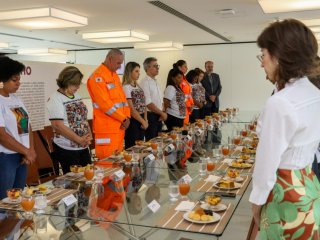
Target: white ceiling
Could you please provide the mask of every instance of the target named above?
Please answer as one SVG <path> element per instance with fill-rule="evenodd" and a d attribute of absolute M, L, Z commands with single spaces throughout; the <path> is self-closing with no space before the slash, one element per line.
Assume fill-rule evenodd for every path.
<path fill-rule="evenodd" d="M 38 7 L 46 7 L 50 6 L 88 17 L 89 24 L 85 27 L 50 30 L 38 30 L 30 31 L 18 29 L 7 26 L 0 22 L 0 42 L 8 42 L 11 46 L 8 48 L 15 50 L 19 48 L 34 47 L 41 47 L 60 48 L 69 50 L 80 49 L 116 47 L 132 47 L 134 43 L 110 44 L 101 44 L 82 40 L 81 34 L 87 32 L 121 30 L 134 30 L 150 35 L 150 42 L 161 41 L 174 41 L 186 44 L 221 43 L 226 42 L 201 29 L 151 4 L 146 0 L 49 0 L 13 0 L 7 1 L 1 0 L 0 11 Z M 240 42 L 255 41 L 258 35 L 265 26 L 276 19 L 292 18 L 305 19 L 319 18 L 320 14 L 320 10 L 300 12 L 269 14 L 264 14 L 260 6 L 256 0 L 161 0 L 161 2 L 180 12 L 205 26 L 233 42 Z M 237 14 L 225 16 L 217 13 L 221 9 L 234 9 Z"/>

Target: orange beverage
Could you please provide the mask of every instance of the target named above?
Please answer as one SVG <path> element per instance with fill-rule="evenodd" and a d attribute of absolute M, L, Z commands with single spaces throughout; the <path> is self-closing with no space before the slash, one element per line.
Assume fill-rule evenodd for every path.
<path fill-rule="evenodd" d="M 190 186 L 189 183 L 185 182 L 181 183 L 179 183 L 179 190 L 180 194 L 184 196 L 188 194 L 190 190 Z"/>
<path fill-rule="evenodd" d="M 236 137 L 233 139 L 233 143 L 236 145 L 239 145 L 241 141 L 240 137 Z"/>
<path fill-rule="evenodd" d="M 156 142 L 152 142 L 151 144 L 151 148 L 154 150 L 157 150 L 158 144 Z"/>
<path fill-rule="evenodd" d="M 207 165 L 207 171 L 213 171 L 215 167 L 215 164 L 213 162 L 209 162 L 208 160 Z"/>
<path fill-rule="evenodd" d="M 222 149 L 222 154 L 225 156 L 229 155 L 229 148 L 227 146 L 223 146 Z"/>
<path fill-rule="evenodd" d="M 125 161 L 130 162 L 132 158 L 132 155 L 127 153 L 124 153 L 124 157 Z"/>
<path fill-rule="evenodd" d="M 90 169 L 85 169 L 84 174 L 85 178 L 88 180 L 92 180 L 94 176 L 94 171 L 91 167 Z"/>
<path fill-rule="evenodd" d="M 28 212 L 30 212 L 33 208 L 35 204 L 35 199 L 32 197 L 28 198 L 27 196 L 26 198 L 22 198 L 21 203 L 21 205 L 23 209 L 24 210 Z"/>
<path fill-rule="evenodd" d="M 174 140 L 176 140 L 177 136 L 177 134 L 171 134 L 170 137 Z"/>
<path fill-rule="evenodd" d="M 249 124 L 248 127 L 249 125 L 249 130 L 252 131 L 254 130 L 255 126 L 254 124 Z"/>
<path fill-rule="evenodd" d="M 245 137 L 246 137 L 248 133 L 247 130 L 242 130 L 241 133 L 242 136 Z"/>

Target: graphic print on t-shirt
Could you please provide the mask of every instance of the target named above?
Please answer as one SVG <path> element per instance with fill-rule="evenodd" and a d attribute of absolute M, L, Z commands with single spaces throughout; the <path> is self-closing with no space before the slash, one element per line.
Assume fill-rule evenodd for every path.
<path fill-rule="evenodd" d="M 71 101 L 73 102 L 68 102 L 64 104 L 66 110 L 68 123 L 70 128 L 79 136 L 81 137 L 89 133 L 89 129 L 87 118 L 87 113 L 88 111 L 85 105 L 82 101 Z M 78 144 L 71 142 L 72 147 L 78 147 Z"/>
<path fill-rule="evenodd" d="M 145 104 L 145 98 L 143 90 L 139 88 L 136 88 L 131 91 L 132 102 L 135 109 L 137 111 L 141 114 L 144 113 L 146 105 Z"/>
<path fill-rule="evenodd" d="M 11 108 L 11 110 L 15 116 L 17 121 L 18 130 L 18 134 L 25 134 L 29 132 L 28 124 L 29 120 L 29 118 L 27 113 L 22 107 L 19 107 L 15 108 Z"/>
<path fill-rule="evenodd" d="M 176 90 L 176 101 L 179 108 L 180 117 L 181 116 L 186 116 L 186 109 L 185 98 L 185 94 L 181 91 L 183 90 L 177 89 Z"/>

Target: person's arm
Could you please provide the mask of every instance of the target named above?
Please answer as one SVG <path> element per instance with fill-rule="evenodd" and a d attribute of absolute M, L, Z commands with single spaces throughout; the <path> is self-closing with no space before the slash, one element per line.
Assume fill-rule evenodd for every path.
<path fill-rule="evenodd" d="M 217 97 L 220 95 L 220 94 L 222 90 L 222 87 L 219 75 L 217 74 L 215 74 L 215 81 L 217 81 L 218 85 L 218 86 L 217 90 L 212 94 Z"/>
<path fill-rule="evenodd" d="M 131 113 L 131 116 L 139 122 L 140 122 L 144 129 L 148 128 L 147 127 L 147 123 L 144 118 L 142 118 L 138 111 L 134 108 L 133 103 L 131 99 L 127 99 L 130 109 Z"/>
<path fill-rule="evenodd" d="M 103 78 L 102 76 L 98 76 L 97 74 L 93 74 L 88 80 L 87 85 L 88 91 L 96 108 L 98 108 L 104 113 L 110 117 L 122 123 L 122 125 L 128 125 L 126 121 L 127 118 L 120 110 L 122 106 L 118 106 L 118 104 L 126 104 L 127 106 L 127 102 L 125 103 L 114 103 L 110 97 L 110 95 L 108 87 L 106 82 Z M 109 83 L 109 88 L 115 87 L 113 83 Z"/>
<path fill-rule="evenodd" d="M 166 113 L 161 110 L 163 109 L 160 109 L 153 103 L 151 99 L 151 95 L 150 90 L 148 86 L 147 80 L 140 82 L 140 87 L 143 89 L 145 97 L 145 102 L 147 107 L 150 111 L 155 113 L 161 116 L 161 119 L 165 121 L 167 117 Z"/>
<path fill-rule="evenodd" d="M 263 112 L 258 122 L 260 126 L 257 126 L 259 137 L 259 143 L 257 149 L 256 158 L 253 176 L 253 188 L 249 200 L 253 205 L 254 214 L 257 215 L 260 211 L 259 207 L 265 204 L 269 195 L 273 188 L 276 182 L 276 173 L 279 167 L 281 161 L 281 157 L 288 147 L 290 141 L 295 133 L 297 126 L 297 119 L 295 115 L 295 112 L 290 103 L 286 99 L 274 96 L 268 100 Z"/>
<path fill-rule="evenodd" d="M 60 134 L 66 138 L 78 144 L 83 147 L 87 147 L 88 146 L 88 142 L 87 138 L 91 136 L 90 135 L 89 133 L 81 137 L 79 136 L 68 127 L 64 125 L 64 124 L 63 120 L 50 120 L 52 127 L 58 134 Z"/>
<path fill-rule="evenodd" d="M 166 109 L 170 107 L 170 100 L 169 100 L 165 98 L 163 99 L 164 103 L 164 111 L 168 110 Z"/>
<path fill-rule="evenodd" d="M 0 144 L 6 148 L 12 151 L 22 154 L 26 160 L 24 162 L 28 164 L 34 162 L 36 158 L 36 154 L 33 148 L 27 148 L 6 132 L 5 128 L 4 127 L 0 127 Z M 29 133 L 32 134 L 32 133 L 33 132 Z"/>

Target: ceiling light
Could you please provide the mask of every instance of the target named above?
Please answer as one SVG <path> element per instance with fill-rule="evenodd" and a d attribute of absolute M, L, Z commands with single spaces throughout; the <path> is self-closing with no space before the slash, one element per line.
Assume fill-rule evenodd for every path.
<path fill-rule="evenodd" d="M 145 43 L 138 43 L 134 45 L 134 48 L 137 49 L 144 49 L 150 51 L 165 51 L 178 50 L 182 50 L 183 48 L 183 44 L 177 43 L 170 41 L 168 42 L 163 42 Z"/>
<path fill-rule="evenodd" d="M 258 2 L 264 12 L 264 13 L 268 13 L 289 12 L 298 11 L 315 10 L 320 9 L 320 1 L 318 0 L 280 0 L 282 1 L 276 0 L 258 0 Z"/>
<path fill-rule="evenodd" d="M 45 8 L 23 9 L 19 10 L 1 11 L 0 14 L 0 21 L 3 21 L 9 25 L 21 28 L 28 29 L 41 29 L 58 28 L 75 27 L 84 26 L 88 24 L 88 18 L 81 16 L 68 12 L 56 8 L 46 7 Z"/>
<path fill-rule="evenodd" d="M 130 42 L 134 42 L 145 41 L 149 40 L 149 36 L 141 33 L 129 30 L 125 31 L 121 31 L 105 32 L 85 33 L 82 36 L 83 39 L 96 42 L 103 43 L 109 43 Z"/>
<path fill-rule="evenodd" d="M 35 49 L 37 48 L 33 49 L 20 49 L 18 50 L 18 54 L 23 55 L 30 55 L 39 56 L 56 55 L 67 55 L 67 50 L 60 49 L 44 48 Z"/>
<path fill-rule="evenodd" d="M 8 48 L 9 46 L 9 44 L 8 43 L 4 43 L 0 42 L 0 48 Z"/>

